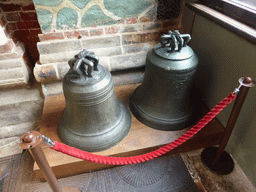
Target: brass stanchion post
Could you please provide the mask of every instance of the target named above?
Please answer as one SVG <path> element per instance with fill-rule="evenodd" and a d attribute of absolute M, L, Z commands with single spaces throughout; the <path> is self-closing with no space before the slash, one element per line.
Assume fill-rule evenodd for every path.
<path fill-rule="evenodd" d="M 249 88 L 254 86 L 255 85 L 255 81 L 254 81 L 249 77 L 243 77 L 239 79 L 240 87 L 234 92 L 239 91 L 232 110 L 227 124 L 224 133 L 222 137 L 218 148 L 216 147 L 208 147 L 204 149 L 201 155 L 201 159 L 205 166 L 211 170 L 212 171 L 220 175 L 226 175 L 232 172 L 234 168 L 234 162 L 232 158 L 225 150 L 227 144 L 232 132 L 237 119 L 243 104 L 249 90 Z"/>
<path fill-rule="evenodd" d="M 69 187 L 61 188 L 49 164 L 48 163 L 46 158 L 40 145 L 42 138 L 40 133 L 36 131 L 32 131 L 24 134 L 20 137 L 21 143 L 19 144 L 21 148 L 26 149 L 28 149 L 34 159 L 41 170 L 44 176 L 44 177 L 54 192 L 80 192 L 80 190 L 76 188 L 72 187 Z"/>

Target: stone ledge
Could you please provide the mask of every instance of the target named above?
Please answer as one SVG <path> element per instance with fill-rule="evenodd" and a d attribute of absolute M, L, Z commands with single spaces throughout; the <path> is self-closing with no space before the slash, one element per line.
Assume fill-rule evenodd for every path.
<path fill-rule="evenodd" d="M 0 100 L 0 139 L 18 136 L 28 131 L 38 128 L 41 120 L 41 116 L 42 112 L 44 99 L 40 89 L 38 85 L 32 88 L 28 89 L 24 88 L 14 89 L 2 90 Z"/>
<path fill-rule="evenodd" d="M 61 52 L 49 54 L 41 54 L 40 57 L 40 63 L 37 63 L 42 65 L 46 64 L 60 62 L 67 62 L 72 58 L 74 58 L 74 55 L 78 54 L 82 49 L 80 50 L 64 52 Z M 96 53 L 94 54 L 100 57 L 105 56 L 118 55 L 122 53 L 122 50 L 120 46 L 116 47 L 101 48 L 93 49 L 88 49 L 86 50 Z M 100 60 L 102 60 L 101 57 Z"/>
<path fill-rule="evenodd" d="M 25 78 L 14 78 L 16 79 L 1 80 L 0 83 L 0 90 L 9 89 L 20 87 L 24 87 L 24 88 L 28 86 L 28 82 L 23 79 Z"/>
<path fill-rule="evenodd" d="M 11 125 L 0 127 L 0 140 L 6 138 L 8 138 L 16 136 L 20 136 L 25 133 L 32 130 L 39 128 L 40 122 L 41 121 L 36 121 L 38 122 L 33 122 L 21 123 L 13 125 Z"/>
<path fill-rule="evenodd" d="M 14 57 L 15 58 L 11 58 L 1 59 L 0 62 L 0 70 L 3 69 L 8 69 L 13 68 L 22 67 L 23 58 L 20 57 L 16 58 L 15 57 L 14 55 L 18 56 L 16 54 L 12 54 Z"/>
<path fill-rule="evenodd" d="M 122 35 L 107 35 L 99 37 L 90 37 L 82 39 L 69 39 L 50 41 L 43 42 L 39 42 L 37 45 L 40 55 L 40 59 L 39 64 L 45 64 L 49 63 L 66 61 L 73 57 L 76 54 L 83 49 L 94 51 L 96 55 L 101 56 L 106 56 L 117 55 L 125 52 L 126 49 L 123 50 L 123 48 L 127 47 L 132 44 L 132 45 L 136 46 L 136 44 L 153 44 L 158 40 L 162 33 L 155 31 L 145 31 L 138 33 L 129 33 Z"/>
<path fill-rule="evenodd" d="M 62 80 L 70 68 L 70 67 L 68 64 L 68 62 L 55 62 L 57 63 L 52 63 L 41 65 L 37 63 L 36 64 L 34 68 L 34 76 L 37 82 L 44 83 L 51 83 L 57 81 Z M 109 58 L 107 57 L 101 57 L 99 63 L 100 64 L 108 70 L 110 71 L 110 65 Z"/>
<path fill-rule="evenodd" d="M 0 139 L 0 158 L 21 153 L 24 150 L 19 146 L 18 139 L 19 141 L 19 137 L 10 137 L 12 138 Z"/>
<path fill-rule="evenodd" d="M 5 135 L 10 132 L 7 130 L 11 127 L 16 126 L 20 124 L 32 123 L 39 122 L 41 118 L 41 110 L 43 106 L 43 100 L 36 100 L 38 101 L 33 101 L 29 102 L 19 103 L 12 105 L 1 106 L 0 109 L 0 133 L 1 131 L 0 138 L 2 138 L 4 133 L 5 137 L 20 135 L 16 133 L 20 131 L 20 129 L 11 128 L 14 131 L 9 133 L 14 135 Z"/>
<path fill-rule="evenodd" d="M 15 68 L 1 69 L 0 72 L 0 83 L 4 80 L 14 79 L 18 78 L 19 79 L 24 78 L 25 83 L 26 82 L 26 78 L 23 77 L 28 75 L 24 75 L 24 72 L 22 67 L 17 67 Z"/>
<path fill-rule="evenodd" d="M 81 42 L 80 40 L 74 39 L 68 39 L 66 40 L 58 40 L 54 41 L 38 42 L 37 45 L 38 50 L 40 55 L 43 54 L 49 54 L 61 52 L 65 52 L 78 50 L 79 51 L 82 49 Z"/>
<path fill-rule="evenodd" d="M 140 68 L 145 66 L 145 62 L 147 53 L 146 51 L 141 51 L 137 53 L 129 53 L 120 55 L 105 57 L 100 57 L 100 61 L 99 63 L 108 70 L 110 71 L 114 71 L 125 70 L 135 68 Z M 56 63 L 52 63 L 46 64 L 41 65 L 37 63 L 34 69 L 34 75 L 37 82 L 44 83 L 51 83 L 57 81 L 62 80 L 64 76 L 68 71 L 70 68 L 67 62 L 60 62 Z M 143 50 L 142 46 L 139 50 Z"/>
<path fill-rule="evenodd" d="M 2 62 L 2 60 L 11 59 L 9 60 L 13 59 L 17 59 L 20 58 L 21 55 L 20 55 L 16 53 L 3 53 L 5 54 L 0 54 L 0 62 Z"/>
<path fill-rule="evenodd" d="M 1 91 L 0 102 L 0 108 L 1 106 L 14 105 L 18 105 L 19 103 L 35 101 L 39 100 L 43 100 L 39 87 L 34 87 L 36 88 L 29 88 L 31 89 L 23 88 L 7 90 L 3 90 Z"/>
<path fill-rule="evenodd" d="M 37 46 L 40 55 L 43 54 L 49 54 L 61 52 L 65 52 L 78 50 L 82 50 L 83 48 L 90 49 L 98 48 L 111 47 L 120 46 L 120 35 L 107 35 L 103 37 L 90 37 L 82 39 L 66 39 L 60 40 L 48 41 L 38 42 Z"/>
<path fill-rule="evenodd" d="M 133 54 L 135 53 L 130 54 L 115 56 L 110 57 L 110 63 L 111 71 L 125 70 L 128 69 L 133 68 L 137 68 L 145 66 L 146 60 L 146 58 L 147 52 L 140 52 L 140 53 Z"/>
<path fill-rule="evenodd" d="M 14 48 L 11 53 L 5 53 L 0 55 L 0 90 L 4 89 L 8 89 L 18 87 L 24 87 L 28 86 L 31 74 L 31 72 L 28 66 L 27 60 L 23 59 L 25 58 L 25 51 L 23 45 L 18 42 Z"/>

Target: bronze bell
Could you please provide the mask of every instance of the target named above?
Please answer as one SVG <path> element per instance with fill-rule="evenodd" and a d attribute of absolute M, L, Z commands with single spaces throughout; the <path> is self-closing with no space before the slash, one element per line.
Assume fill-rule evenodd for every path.
<path fill-rule="evenodd" d="M 161 130 L 168 130 L 170 131 L 183 129 L 193 124 L 201 113 L 200 97 L 192 90 L 193 83 L 193 79 L 198 63 L 198 58 L 191 48 L 187 44 L 191 38 L 189 34 L 181 34 L 177 31 L 173 32 L 169 30 L 168 34 L 162 35 L 160 39 L 161 42 L 148 52 L 146 60 L 146 67 L 144 80 L 140 86 L 135 90 L 130 99 L 130 109 L 134 116 L 141 122 L 150 127 Z"/>
<path fill-rule="evenodd" d="M 71 68 L 65 76 L 63 80 L 63 89 L 66 102 L 66 107 L 59 121 L 58 128 L 58 132 L 59 136 L 64 143 L 77 148 L 91 152 L 101 151 L 109 148 L 115 145 L 123 139 L 129 132 L 131 125 L 131 115 L 127 107 L 122 102 L 118 100 L 115 94 L 111 74 L 102 66 L 98 64 L 99 60 L 94 54 L 94 53 L 83 50 L 68 62 Z"/>

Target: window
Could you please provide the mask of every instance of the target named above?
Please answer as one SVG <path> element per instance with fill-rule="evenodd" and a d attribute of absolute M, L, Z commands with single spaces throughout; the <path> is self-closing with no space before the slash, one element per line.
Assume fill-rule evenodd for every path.
<path fill-rule="evenodd" d="M 222 13 L 228 16 L 253 28 L 256 29 L 256 0 L 199 0 L 200 3 L 205 5 Z"/>

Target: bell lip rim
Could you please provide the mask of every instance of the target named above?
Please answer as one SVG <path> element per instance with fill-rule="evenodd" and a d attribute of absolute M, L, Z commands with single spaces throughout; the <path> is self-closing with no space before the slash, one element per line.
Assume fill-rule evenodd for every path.
<path fill-rule="evenodd" d="M 119 129 L 123 131 L 120 131 L 120 133 L 121 137 L 113 137 L 117 139 L 112 139 L 111 141 L 104 145 L 100 144 L 100 145 L 91 144 L 89 148 L 86 149 L 86 148 L 81 147 L 81 145 L 76 145 L 79 144 L 80 144 L 80 142 L 76 142 L 76 144 L 72 143 L 65 141 L 67 142 L 63 142 L 64 141 L 62 137 L 61 139 L 61 135 L 60 138 L 63 143 L 65 143 L 74 147 L 81 148 L 79 149 L 85 150 L 89 152 L 98 152 L 106 150 L 116 145 L 120 142 L 127 136 L 130 131 L 132 122 L 131 120 L 132 116 L 131 113 L 126 105 L 125 105 L 119 100 L 120 104 L 121 102 L 121 106 L 123 109 L 123 114 L 120 119 L 119 123 L 113 128 L 108 131 L 107 133 L 112 132 L 110 131 L 116 130 L 115 127 L 116 128 L 121 124 L 123 123 L 126 126 Z M 81 136 L 73 133 L 69 131 L 71 130 L 65 129 L 73 135 L 77 137 L 78 136 L 85 139 L 86 141 L 86 138 L 95 138 L 98 136 L 102 136 L 103 134 L 98 135 L 94 136 Z M 100 149 L 95 150 L 94 147 L 100 147 Z M 58 133 L 59 131 L 59 123 L 57 127 Z M 124 122 L 128 121 L 128 123 L 126 123 Z"/>
<path fill-rule="evenodd" d="M 142 123 L 146 125 L 151 128 L 164 131 L 176 131 L 188 128 L 188 127 L 193 126 L 195 122 L 197 122 L 200 118 L 202 113 L 201 110 L 196 108 L 191 114 L 191 115 L 185 117 L 178 120 L 172 121 L 168 121 L 160 119 L 157 118 L 149 115 L 139 108 L 137 104 L 132 100 L 132 95 L 130 99 L 129 106 L 130 110 L 133 115 L 137 119 Z M 201 109 L 201 104 L 200 107 Z"/>

